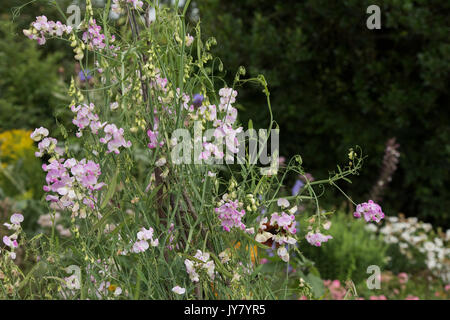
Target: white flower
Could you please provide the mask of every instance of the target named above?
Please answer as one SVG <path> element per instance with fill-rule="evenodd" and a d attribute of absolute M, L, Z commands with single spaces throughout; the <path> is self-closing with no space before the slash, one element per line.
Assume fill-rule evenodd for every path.
<path fill-rule="evenodd" d="M 293 207 L 287 211 L 291 214 L 295 214 L 297 212 L 298 208 L 299 207 L 295 206 Z M 331 223 L 330 224 L 331 226 Z"/>
<path fill-rule="evenodd" d="M 289 207 L 290 204 L 289 201 L 284 198 L 280 198 L 279 200 L 278 198 L 277 205 L 283 208 L 285 208 Z"/>
<path fill-rule="evenodd" d="M 188 47 L 193 43 L 194 39 L 194 37 L 189 34 L 186 35 L 185 43 L 186 47 Z"/>
<path fill-rule="evenodd" d="M 72 290 L 75 289 L 80 289 L 80 283 L 78 278 L 74 273 L 74 275 L 64 278 L 66 286 L 70 289 Z"/>
<path fill-rule="evenodd" d="M 377 230 L 377 228 L 375 224 L 367 224 L 365 227 L 365 229 L 372 232 L 376 232 Z"/>
<path fill-rule="evenodd" d="M 132 249 L 135 253 L 145 252 L 149 247 L 149 246 L 148 242 L 144 240 L 140 240 L 140 241 L 135 242 Z"/>
<path fill-rule="evenodd" d="M 43 137 L 47 137 L 49 133 L 48 129 L 47 129 L 43 127 L 39 127 L 41 128 L 36 128 L 30 136 L 31 138 L 32 139 L 37 142 L 41 140 Z"/>
<path fill-rule="evenodd" d="M 179 286 L 176 286 L 173 288 L 172 289 L 173 292 L 178 294 L 181 295 L 185 293 L 186 291 L 186 289 Z"/>
<path fill-rule="evenodd" d="M 166 159 L 163 157 L 156 161 L 155 165 L 158 167 L 163 166 L 165 163 L 166 165 Z"/>
<path fill-rule="evenodd" d="M 285 262 L 288 262 L 289 260 L 289 254 L 286 248 L 284 247 L 279 247 L 277 251 L 278 256 Z"/>
<path fill-rule="evenodd" d="M 118 296 L 122 293 L 122 289 L 119 287 L 117 287 L 114 291 L 114 296 Z"/>
<path fill-rule="evenodd" d="M 117 109 L 119 106 L 118 102 L 114 102 L 110 104 L 110 109 L 113 110 Z"/>
<path fill-rule="evenodd" d="M 264 233 L 258 233 L 255 238 L 256 241 L 262 243 L 263 243 L 272 238 L 273 235 L 271 233 L 267 232 L 262 232 Z"/>
<path fill-rule="evenodd" d="M 137 233 L 137 238 L 140 240 L 148 240 L 152 239 L 153 235 L 153 229 L 150 227 L 148 230 L 143 227 L 140 232 Z"/>
<path fill-rule="evenodd" d="M 14 213 L 11 217 L 10 219 L 11 223 L 15 224 L 16 225 L 20 225 L 20 223 L 24 221 L 24 218 L 22 214 L 18 213 Z"/>
<path fill-rule="evenodd" d="M 433 242 L 429 241 L 428 241 L 424 243 L 424 246 L 425 250 L 429 251 L 433 251 L 435 248 L 435 244 Z"/>
<path fill-rule="evenodd" d="M 216 173 L 209 171 L 208 172 L 208 176 L 211 177 L 215 177 L 216 175 Z"/>
<path fill-rule="evenodd" d="M 436 238 L 435 237 L 434 242 L 436 245 L 436 246 L 441 247 L 443 246 L 443 242 L 440 238 Z"/>
<path fill-rule="evenodd" d="M 244 231 L 249 234 L 254 234 L 255 232 L 254 228 L 252 227 L 253 228 L 248 228 Z"/>
<path fill-rule="evenodd" d="M 326 230 L 329 230 L 331 226 L 331 221 L 327 221 L 327 222 L 323 224 L 323 228 Z M 369 224 L 370 226 L 374 226 L 373 224 Z M 376 227 L 375 228 L 376 230 Z"/>
<path fill-rule="evenodd" d="M 398 243 L 398 238 L 394 236 L 389 236 L 387 237 L 386 238 L 386 242 L 389 243 Z"/>

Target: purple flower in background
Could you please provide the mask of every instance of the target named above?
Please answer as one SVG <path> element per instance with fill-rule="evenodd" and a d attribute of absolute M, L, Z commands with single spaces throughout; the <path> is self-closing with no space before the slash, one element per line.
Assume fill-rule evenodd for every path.
<path fill-rule="evenodd" d="M 88 69 L 86 69 L 83 73 L 83 70 L 81 70 L 78 74 L 78 78 L 79 76 L 80 81 L 85 82 L 87 80 L 89 80 L 93 77 L 89 74 L 92 72 Z"/>
<path fill-rule="evenodd" d="M 304 183 L 300 180 L 296 180 L 296 181 L 292 189 L 292 195 L 294 196 L 298 194 L 300 190 L 304 185 Z"/>
<path fill-rule="evenodd" d="M 203 95 L 199 94 L 195 94 L 192 101 L 194 106 L 196 107 L 200 107 L 204 99 Z"/>

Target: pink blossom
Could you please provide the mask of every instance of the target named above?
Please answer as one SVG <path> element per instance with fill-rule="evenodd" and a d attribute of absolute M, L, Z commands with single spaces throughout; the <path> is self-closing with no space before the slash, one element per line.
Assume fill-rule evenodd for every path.
<path fill-rule="evenodd" d="M 244 230 L 247 228 L 241 220 L 245 214 L 245 210 L 238 210 L 239 204 L 237 200 L 233 201 L 229 200 L 229 201 L 225 203 L 218 208 L 215 208 L 215 212 L 218 213 L 218 217 L 221 222 L 222 226 L 225 231 L 230 232 L 232 227 L 236 227 L 242 229 L 240 230 Z"/>
<path fill-rule="evenodd" d="M 316 233 L 309 232 L 306 236 L 306 240 L 309 241 L 307 242 L 314 246 L 320 247 L 323 242 L 327 242 L 328 240 L 334 238 L 330 235 L 324 235 L 318 232 Z"/>
<path fill-rule="evenodd" d="M 132 146 L 131 141 L 126 141 L 123 136 L 124 132 L 123 128 L 118 129 L 115 124 L 109 124 L 104 127 L 105 137 L 100 139 L 99 141 L 106 144 L 107 142 L 108 152 L 107 150 L 108 153 L 113 152 L 117 154 L 119 154 L 120 153 L 119 148 L 121 147 L 128 148 Z"/>
<path fill-rule="evenodd" d="M 140 241 L 135 242 L 132 249 L 134 251 L 132 252 L 139 253 L 144 252 L 149 248 L 149 244 L 148 242 L 144 240 L 140 240 Z"/>
<path fill-rule="evenodd" d="M 24 218 L 22 214 L 18 213 L 14 213 L 11 217 L 10 219 L 11 223 L 12 223 L 16 225 L 20 225 L 24 220 Z"/>
<path fill-rule="evenodd" d="M 380 206 L 372 201 L 373 200 L 370 200 L 366 203 L 358 204 L 354 213 L 354 218 L 359 218 L 363 215 L 366 222 L 374 221 L 378 223 L 382 220 L 385 216 Z"/>
<path fill-rule="evenodd" d="M 401 284 L 403 284 L 407 282 L 408 280 L 408 275 L 404 272 L 398 274 L 398 279 Z"/>
<path fill-rule="evenodd" d="M 132 251 L 136 253 L 144 252 L 148 249 L 150 245 L 154 247 L 158 246 L 159 242 L 159 240 L 157 239 L 153 239 L 154 230 L 150 227 L 149 229 L 142 227 L 138 233 L 137 232 L 137 237 L 138 241 L 136 241 L 133 245 Z M 148 241 L 151 241 L 149 245 Z"/>
<path fill-rule="evenodd" d="M 183 295 L 186 291 L 186 289 L 179 286 L 174 286 L 176 287 L 172 288 L 172 290 L 175 294 L 176 293 L 180 295 Z"/>
<path fill-rule="evenodd" d="M 69 35 L 72 31 L 72 27 L 61 23 L 60 21 L 55 22 L 53 21 L 48 21 L 47 16 L 36 16 L 36 21 L 31 23 L 31 28 L 23 30 L 24 35 L 28 37 L 29 39 L 37 41 L 40 46 L 46 43 L 46 36 L 57 36 L 62 37 L 64 34 Z"/>
<path fill-rule="evenodd" d="M 296 234 L 296 230 L 295 226 L 296 224 L 294 215 L 289 215 L 284 212 L 282 212 L 280 216 L 278 213 L 274 213 L 271 215 L 270 224 L 273 225 L 277 224 L 280 228 L 282 228 L 288 232 L 292 234 Z"/>
<path fill-rule="evenodd" d="M 46 153 L 52 153 L 54 150 L 56 153 L 56 146 L 58 142 L 55 138 L 50 137 L 46 137 L 38 144 L 39 152 L 35 152 L 35 156 L 37 157 L 41 157 Z"/>
<path fill-rule="evenodd" d="M 4 236 L 3 239 L 3 243 L 7 246 L 13 249 L 16 248 L 18 248 L 18 244 L 17 240 L 12 238 L 13 237 Z"/>

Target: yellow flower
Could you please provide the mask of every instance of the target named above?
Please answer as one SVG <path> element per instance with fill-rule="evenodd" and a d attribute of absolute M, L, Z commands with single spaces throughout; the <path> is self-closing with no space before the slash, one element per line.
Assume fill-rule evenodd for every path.
<path fill-rule="evenodd" d="M 21 158 L 24 158 L 30 155 L 34 150 L 33 141 L 30 137 L 31 131 L 19 129 L 15 129 L 7 131 L 0 133 L 0 160 L 4 168 L 7 165 L 15 162 Z"/>
<path fill-rule="evenodd" d="M 352 160 L 356 157 L 356 153 L 352 150 L 354 149 L 350 149 L 350 152 L 348 154 L 349 159 Z"/>
<path fill-rule="evenodd" d="M 250 253 L 252 264 L 256 264 L 255 263 L 257 259 L 257 253 L 258 255 L 257 249 L 258 251 L 257 246 L 252 246 L 250 249 Z M 239 249 L 241 245 L 241 243 L 239 242 L 237 242 L 234 248 L 237 249 Z M 249 250 L 248 246 L 246 246 L 246 250 L 248 251 Z"/>
<path fill-rule="evenodd" d="M 116 290 L 117 286 L 118 285 L 111 284 L 108 288 L 108 289 L 110 292 L 114 292 Z"/>

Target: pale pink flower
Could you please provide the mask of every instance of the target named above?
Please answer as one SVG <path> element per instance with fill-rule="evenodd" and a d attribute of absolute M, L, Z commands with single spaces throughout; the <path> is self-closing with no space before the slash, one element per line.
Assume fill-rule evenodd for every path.
<path fill-rule="evenodd" d="M 179 286 L 174 286 L 176 287 L 172 288 L 172 291 L 177 294 L 182 295 L 186 292 L 186 289 Z"/>

